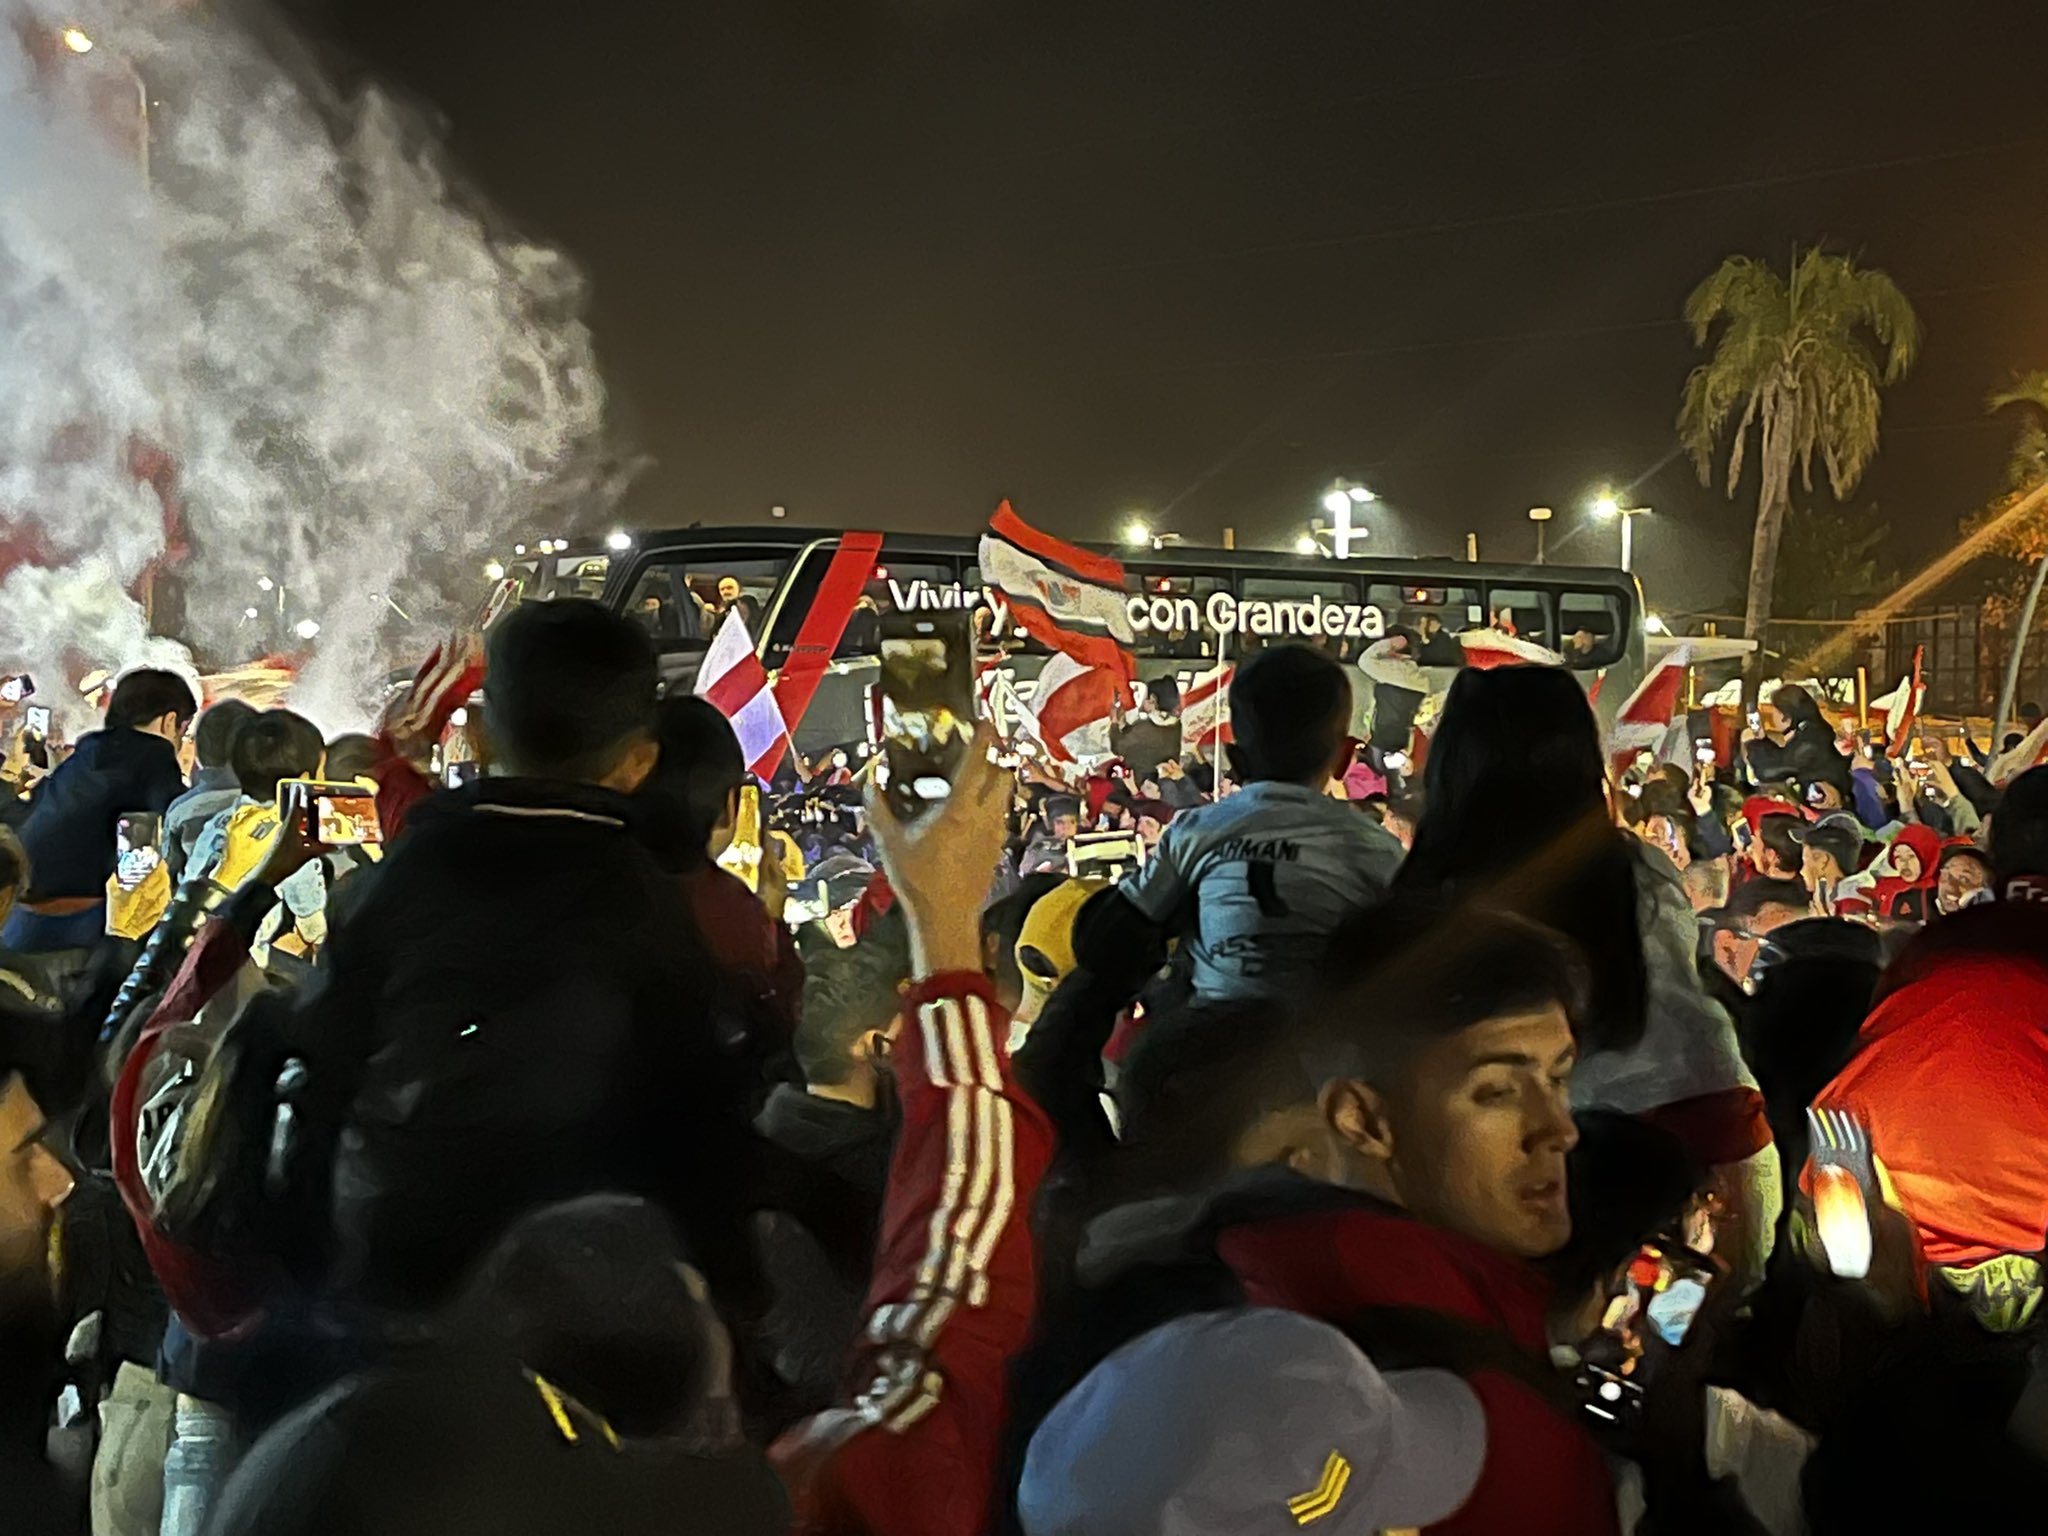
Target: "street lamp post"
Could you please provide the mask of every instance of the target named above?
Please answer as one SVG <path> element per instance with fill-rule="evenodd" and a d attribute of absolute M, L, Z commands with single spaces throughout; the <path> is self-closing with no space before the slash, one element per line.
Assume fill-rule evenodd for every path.
<path fill-rule="evenodd" d="M 1528 512 L 1528 516 L 1535 528 L 1535 564 L 1540 565 L 1545 564 L 1545 544 L 1546 524 L 1554 517 L 1553 509 L 1546 507 L 1531 507 Z"/>
<path fill-rule="evenodd" d="M 1350 558 L 1354 540 L 1363 541 L 1370 530 L 1353 522 L 1357 508 L 1374 503 L 1377 499 L 1376 494 L 1364 486 L 1338 481 L 1322 497 L 1322 506 L 1332 519 L 1328 531 L 1331 553 L 1340 560 Z M 1312 538 L 1318 539 L 1323 530 L 1312 524 Z"/>
<path fill-rule="evenodd" d="M 1621 525 L 1621 570 L 1632 573 L 1632 519 L 1650 513 L 1650 507 L 1624 507 L 1612 493 L 1600 497 L 1593 504 L 1592 510 L 1595 516 L 1605 520 L 1619 518 Z"/>

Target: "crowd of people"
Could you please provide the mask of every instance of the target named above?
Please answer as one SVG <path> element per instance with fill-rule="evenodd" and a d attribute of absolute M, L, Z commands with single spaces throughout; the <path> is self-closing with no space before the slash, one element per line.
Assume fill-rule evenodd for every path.
<path fill-rule="evenodd" d="M 645 626 L 576 599 L 520 607 L 434 656 L 372 734 L 331 739 L 293 712 L 202 700 L 170 673 L 120 678 L 99 725 L 0 814 L 0 1519 L 26 1536 L 404 1536 L 463 1531 L 974 1536 L 1321 1531 L 1826 1533 L 1958 1527 L 2048 1507 L 2048 1377 L 2040 1370 L 2048 1219 L 2048 766 L 1994 783 L 1970 752 L 1846 741 L 1803 689 L 1773 691 L 1732 761 L 1616 769 L 1580 684 L 1561 667 L 1466 668 L 1451 687 L 1418 772 L 1357 738 L 1352 674 L 1321 650 L 1277 643 L 1245 658 L 1229 686 L 1230 744 L 1188 753 L 1170 683 L 1118 715 L 1115 768 L 1070 780 L 1011 764 L 985 729 L 942 804 L 912 821 L 872 795 L 844 836 L 800 825 L 748 884 L 719 863 L 744 828 L 748 769 L 729 724 L 703 700 L 664 697 Z M 351 783 L 376 800 L 379 839 L 337 848 L 281 785 Z M 450 786 L 436 750 L 463 707 L 484 775 Z M 1094 831 L 1129 832 L 1145 852 L 1113 873 L 1084 857 Z M 161 834 L 137 863 L 135 818 Z"/>

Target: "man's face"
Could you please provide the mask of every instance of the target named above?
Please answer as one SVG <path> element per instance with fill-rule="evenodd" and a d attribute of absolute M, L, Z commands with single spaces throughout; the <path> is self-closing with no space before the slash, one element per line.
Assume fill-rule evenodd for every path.
<path fill-rule="evenodd" d="M 1944 915 L 1955 912 L 1976 892 L 1989 886 L 1989 876 L 1981 862 L 1973 858 L 1953 858 L 1940 870 L 1937 892 L 1937 906 Z"/>
<path fill-rule="evenodd" d="M 1776 705 L 1766 700 L 1759 705 L 1759 714 L 1762 725 L 1767 732 L 1780 735 L 1791 730 L 1791 721 Z"/>
<path fill-rule="evenodd" d="M 1138 816 L 1136 829 L 1142 842 L 1149 848 L 1156 847 L 1163 835 L 1164 827 L 1158 820 L 1149 815 Z"/>
<path fill-rule="evenodd" d="M 1763 941 L 1771 932 L 1806 915 L 1793 907 L 1766 906 L 1754 916 L 1739 922 L 1736 926 L 1717 928 L 1713 935 L 1713 953 L 1716 964 L 1736 985 L 1745 987 Z"/>
<path fill-rule="evenodd" d="M 74 1183 L 71 1173 L 43 1142 L 46 1125 L 42 1111 L 18 1073 L 0 1085 L 0 1278 L 13 1278 L 38 1271 L 46 1260 L 50 1219 L 56 1207 L 70 1194 Z"/>
<path fill-rule="evenodd" d="M 1572 1231 L 1566 1200 L 1566 1154 L 1578 1139 L 1566 1087 L 1577 1052 L 1563 1007 L 1553 1004 L 1534 1011 L 1495 1017 L 1421 1049 L 1398 1089 L 1382 1091 L 1359 1083 L 1335 1084 L 1325 1101 L 1337 1133 L 1361 1156 L 1382 1162 L 1400 1203 L 1417 1218 L 1527 1259 L 1551 1254 L 1564 1245 Z"/>
<path fill-rule="evenodd" d="M 1817 892 L 1822 882 L 1837 883 L 1844 877 L 1840 865 L 1832 855 L 1815 846 L 1809 845 L 1803 849 L 1801 876 L 1802 880 L 1809 892 Z"/>
<path fill-rule="evenodd" d="M 728 577 L 720 579 L 717 589 L 720 600 L 729 605 L 738 600 L 741 595 L 740 583 L 734 578 Z"/>
<path fill-rule="evenodd" d="M 1063 814 L 1051 818 L 1051 834 L 1053 839 L 1059 841 L 1068 841 L 1079 835 L 1079 818 L 1071 814 Z"/>

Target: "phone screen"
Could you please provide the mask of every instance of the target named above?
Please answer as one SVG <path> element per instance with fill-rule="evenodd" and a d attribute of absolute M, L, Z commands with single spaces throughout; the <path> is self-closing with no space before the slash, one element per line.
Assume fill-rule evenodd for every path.
<path fill-rule="evenodd" d="M 478 762 L 470 760 L 459 760 L 448 763 L 446 770 L 446 781 L 449 787 L 458 788 L 477 781 L 481 776 L 481 768 Z"/>
<path fill-rule="evenodd" d="M 759 789 L 753 782 L 741 785 L 733 838 L 717 861 L 719 867 L 737 876 L 751 890 L 758 890 L 764 845 Z"/>
<path fill-rule="evenodd" d="M 7 678 L 4 682 L 0 682 L 0 700 L 13 703 L 33 695 L 36 690 L 32 678 L 25 674 Z"/>
<path fill-rule="evenodd" d="M 118 819 L 116 829 L 116 881 L 123 890 L 133 891 L 139 888 L 162 862 L 162 823 L 159 814 L 138 812 L 125 814 Z"/>
<path fill-rule="evenodd" d="M 25 725 L 29 734 L 36 737 L 47 739 L 51 723 L 51 710 L 46 706 L 31 705 L 25 711 Z"/>
<path fill-rule="evenodd" d="M 361 782 L 323 782 L 299 779 L 280 781 L 278 804 L 280 820 L 310 809 L 312 819 L 311 830 L 316 840 L 327 847 L 378 845 L 384 841 L 374 791 Z"/>
<path fill-rule="evenodd" d="M 1599 1420 L 1614 1424 L 1640 1410 L 1642 1394 L 1658 1354 L 1683 1346 L 1714 1285 L 1724 1272 L 1716 1260 L 1671 1238 L 1656 1238 L 1644 1243 L 1622 1271 L 1619 1289 L 1611 1297 L 1598 1329 L 1581 1348 L 1581 1367 L 1576 1378 L 1584 1411 Z"/>
<path fill-rule="evenodd" d="M 898 818 L 910 819 L 924 814 L 947 797 L 973 735 L 975 711 L 973 638 L 967 613 L 955 612 L 926 615 L 897 614 L 885 619 L 880 641 L 880 678 L 883 706 L 882 732 L 888 777 L 887 793 Z"/>

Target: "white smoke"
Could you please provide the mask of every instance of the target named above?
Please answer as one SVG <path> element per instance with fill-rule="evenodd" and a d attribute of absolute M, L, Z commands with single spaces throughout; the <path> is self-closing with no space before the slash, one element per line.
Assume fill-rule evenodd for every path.
<path fill-rule="evenodd" d="M 164 545 L 163 504 L 132 467 L 138 445 L 169 453 L 190 539 L 186 632 L 206 662 L 234 663 L 307 618 L 321 626 L 316 653 L 292 701 L 332 729 L 360 720 L 383 667 L 425 647 L 429 628 L 477 602 L 486 550 L 511 527 L 593 521 L 612 472 L 602 439 L 603 398 L 575 271 L 559 254 L 505 235 L 451 187 L 430 146 L 382 95 L 335 101 L 277 41 L 263 42 L 225 9 L 163 0 L 0 0 L 0 546 L 40 546 L 0 582 L 0 667 L 25 666 L 43 685 L 92 665 L 116 669 L 166 658 L 126 590 Z M 139 153 L 142 96 L 148 100 L 148 174 Z M 69 27 L 91 41 L 85 53 L 63 45 Z"/>

